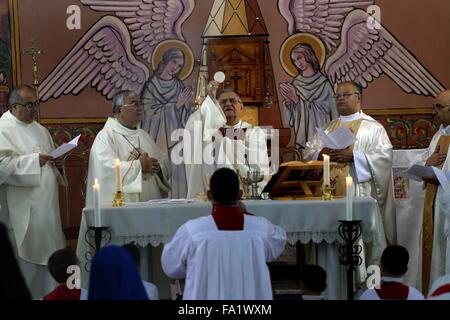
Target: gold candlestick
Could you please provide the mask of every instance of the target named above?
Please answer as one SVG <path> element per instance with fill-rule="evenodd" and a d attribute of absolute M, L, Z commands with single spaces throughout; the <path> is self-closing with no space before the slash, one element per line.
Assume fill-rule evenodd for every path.
<path fill-rule="evenodd" d="M 116 191 L 112 204 L 113 207 L 120 207 L 125 205 L 125 203 L 123 199 L 123 193 L 120 191 Z"/>
<path fill-rule="evenodd" d="M 322 191 L 323 191 L 322 196 L 322 200 L 324 200 L 328 201 L 333 200 L 333 198 L 332 189 L 330 185 L 324 185 Z"/>

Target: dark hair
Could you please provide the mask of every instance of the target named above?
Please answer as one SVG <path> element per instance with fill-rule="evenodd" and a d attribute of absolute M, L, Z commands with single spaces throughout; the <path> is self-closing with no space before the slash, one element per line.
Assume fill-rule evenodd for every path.
<path fill-rule="evenodd" d="M 228 168 L 221 168 L 214 172 L 210 180 L 210 191 L 212 195 L 213 200 L 217 203 L 223 205 L 231 205 L 235 203 L 238 198 L 240 189 L 238 176 L 234 171 Z"/>
<path fill-rule="evenodd" d="M 70 247 L 66 247 L 66 248 L 55 251 L 48 259 L 48 267 L 49 271 L 52 276 L 57 282 L 61 284 L 66 282 L 70 275 L 67 271 L 67 268 L 72 265 L 79 265 L 79 260 L 75 253 Z"/>
<path fill-rule="evenodd" d="M 402 276 L 407 272 L 407 268 L 409 260 L 409 255 L 407 250 L 403 246 L 395 245 L 391 245 L 386 247 L 382 254 L 381 258 L 381 262 L 383 266 L 383 271 L 387 272 L 392 275 L 397 276 Z"/>
<path fill-rule="evenodd" d="M 345 81 L 338 83 L 338 87 L 340 85 L 347 84 L 351 84 L 354 88 L 360 95 L 361 99 L 362 98 L 363 88 L 361 85 L 353 81 L 349 80 L 350 81 Z"/>
<path fill-rule="evenodd" d="M 133 242 L 123 245 L 122 246 L 131 256 L 137 267 L 138 266 L 140 265 L 140 254 L 139 249 L 136 245 L 135 242 Z"/>
<path fill-rule="evenodd" d="M 30 300 L 31 296 L 20 269 L 10 240 L 8 234 L 8 230 L 4 224 L 0 222 L 0 259 L 2 274 L 2 278 L 0 281 L 0 300 Z"/>
<path fill-rule="evenodd" d="M 124 100 L 127 98 L 136 94 L 134 91 L 130 90 L 122 90 L 114 95 L 112 103 L 113 109 L 112 108 L 113 113 L 116 113 L 120 107 L 122 107 L 124 104 Z"/>
<path fill-rule="evenodd" d="M 306 291 L 315 292 L 319 293 L 324 291 L 327 286 L 326 282 L 327 276 L 326 271 L 321 267 L 317 265 L 304 265 L 301 275 L 301 282 L 304 290 Z"/>
<path fill-rule="evenodd" d="M 8 96 L 8 107 L 10 110 L 12 106 L 19 103 L 23 103 L 22 92 L 23 90 L 27 90 L 27 89 L 32 91 L 35 92 L 35 88 L 29 85 L 25 84 L 16 87 L 11 90 Z"/>

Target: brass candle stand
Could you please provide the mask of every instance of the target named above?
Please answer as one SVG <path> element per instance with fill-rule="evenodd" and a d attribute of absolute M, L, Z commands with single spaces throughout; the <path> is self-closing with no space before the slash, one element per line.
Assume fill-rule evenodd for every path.
<path fill-rule="evenodd" d="M 322 200 L 324 200 L 328 201 L 333 200 L 333 198 L 332 189 L 330 185 L 324 185 L 322 191 Z"/>
<path fill-rule="evenodd" d="M 120 207 L 125 205 L 124 198 L 123 200 L 123 195 L 122 191 L 116 191 L 113 201 L 112 206 L 115 207 Z"/>

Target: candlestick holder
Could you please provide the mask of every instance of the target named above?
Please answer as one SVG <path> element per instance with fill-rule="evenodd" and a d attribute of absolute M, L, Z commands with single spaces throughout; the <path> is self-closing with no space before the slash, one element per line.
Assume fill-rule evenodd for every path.
<path fill-rule="evenodd" d="M 363 249 L 361 245 L 356 244 L 358 240 L 362 233 L 362 229 L 361 220 L 354 220 L 350 221 L 346 220 L 339 220 L 340 225 L 338 231 L 340 237 L 345 241 L 345 245 L 340 246 L 339 249 L 340 256 L 339 260 L 340 264 L 347 266 L 347 296 L 348 300 L 353 300 L 354 294 L 354 279 L 353 274 L 356 267 L 361 265 L 363 261 L 360 255 Z"/>
<path fill-rule="evenodd" d="M 93 226 L 89 226 L 85 234 L 85 240 L 88 245 L 90 249 L 87 250 L 85 254 L 86 262 L 85 266 L 85 270 L 89 272 L 89 268 L 88 267 L 91 263 L 95 255 L 100 249 L 103 241 L 104 246 L 110 243 L 111 237 L 110 227 L 108 226 L 97 227 Z M 93 238 L 94 242 L 91 242 Z"/>
<path fill-rule="evenodd" d="M 333 198 L 332 189 L 330 185 L 323 185 L 322 192 L 322 200 L 324 200 L 328 201 L 333 200 Z"/>
<path fill-rule="evenodd" d="M 123 199 L 123 193 L 120 191 L 116 191 L 112 204 L 113 207 L 120 207 L 125 205 L 125 203 Z"/>

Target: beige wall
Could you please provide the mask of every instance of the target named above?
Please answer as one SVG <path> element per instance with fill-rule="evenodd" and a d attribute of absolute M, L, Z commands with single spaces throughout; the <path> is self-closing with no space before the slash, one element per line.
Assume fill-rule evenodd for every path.
<path fill-rule="evenodd" d="M 379 0 L 375 2 L 382 8 L 382 22 L 422 63 L 445 87 L 450 87 L 450 70 L 448 60 L 450 53 L 449 31 L 450 27 L 450 1 L 444 0 Z M 80 4 L 82 12 L 82 31 L 71 31 L 66 28 L 66 6 L 80 2 L 71 0 L 19 0 L 19 18 L 22 50 L 29 48 L 29 38 L 34 37 L 39 48 L 46 50 L 46 55 L 38 59 L 41 80 L 49 73 L 82 36 L 103 14 L 94 11 Z M 64 96 L 56 100 L 51 100 L 43 104 L 41 114 L 43 118 L 53 118 L 64 117 L 69 118 L 104 117 L 110 113 L 110 103 L 93 89 L 87 88 L 78 96 Z M 370 84 L 365 93 L 364 104 L 366 108 L 410 108 L 429 107 L 432 98 L 406 94 L 389 78 L 383 76 Z M 275 0 L 259 0 L 260 7 L 269 32 L 270 48 L 276 83 L 290 79 L 281 68 L 278 57 L 280 45 L 287 36 L 287 27 L 285 21 L 278 12 Z M 213 2 L 212 0 L 197 0 L 192 16 L 184 23 L 183 32 L 194 53 L 196 60 L 200 58 L 199 54 L 202 42 L 201 35 L 207 20 L 207 15 Z M 22 68 L 23 82 L 31 83 L 31 58 L 25 55 L 22 59 Z M 188 85 L 194 85 L 198 69 L 196 65 L 193 74 L 184 82 Z"/>

